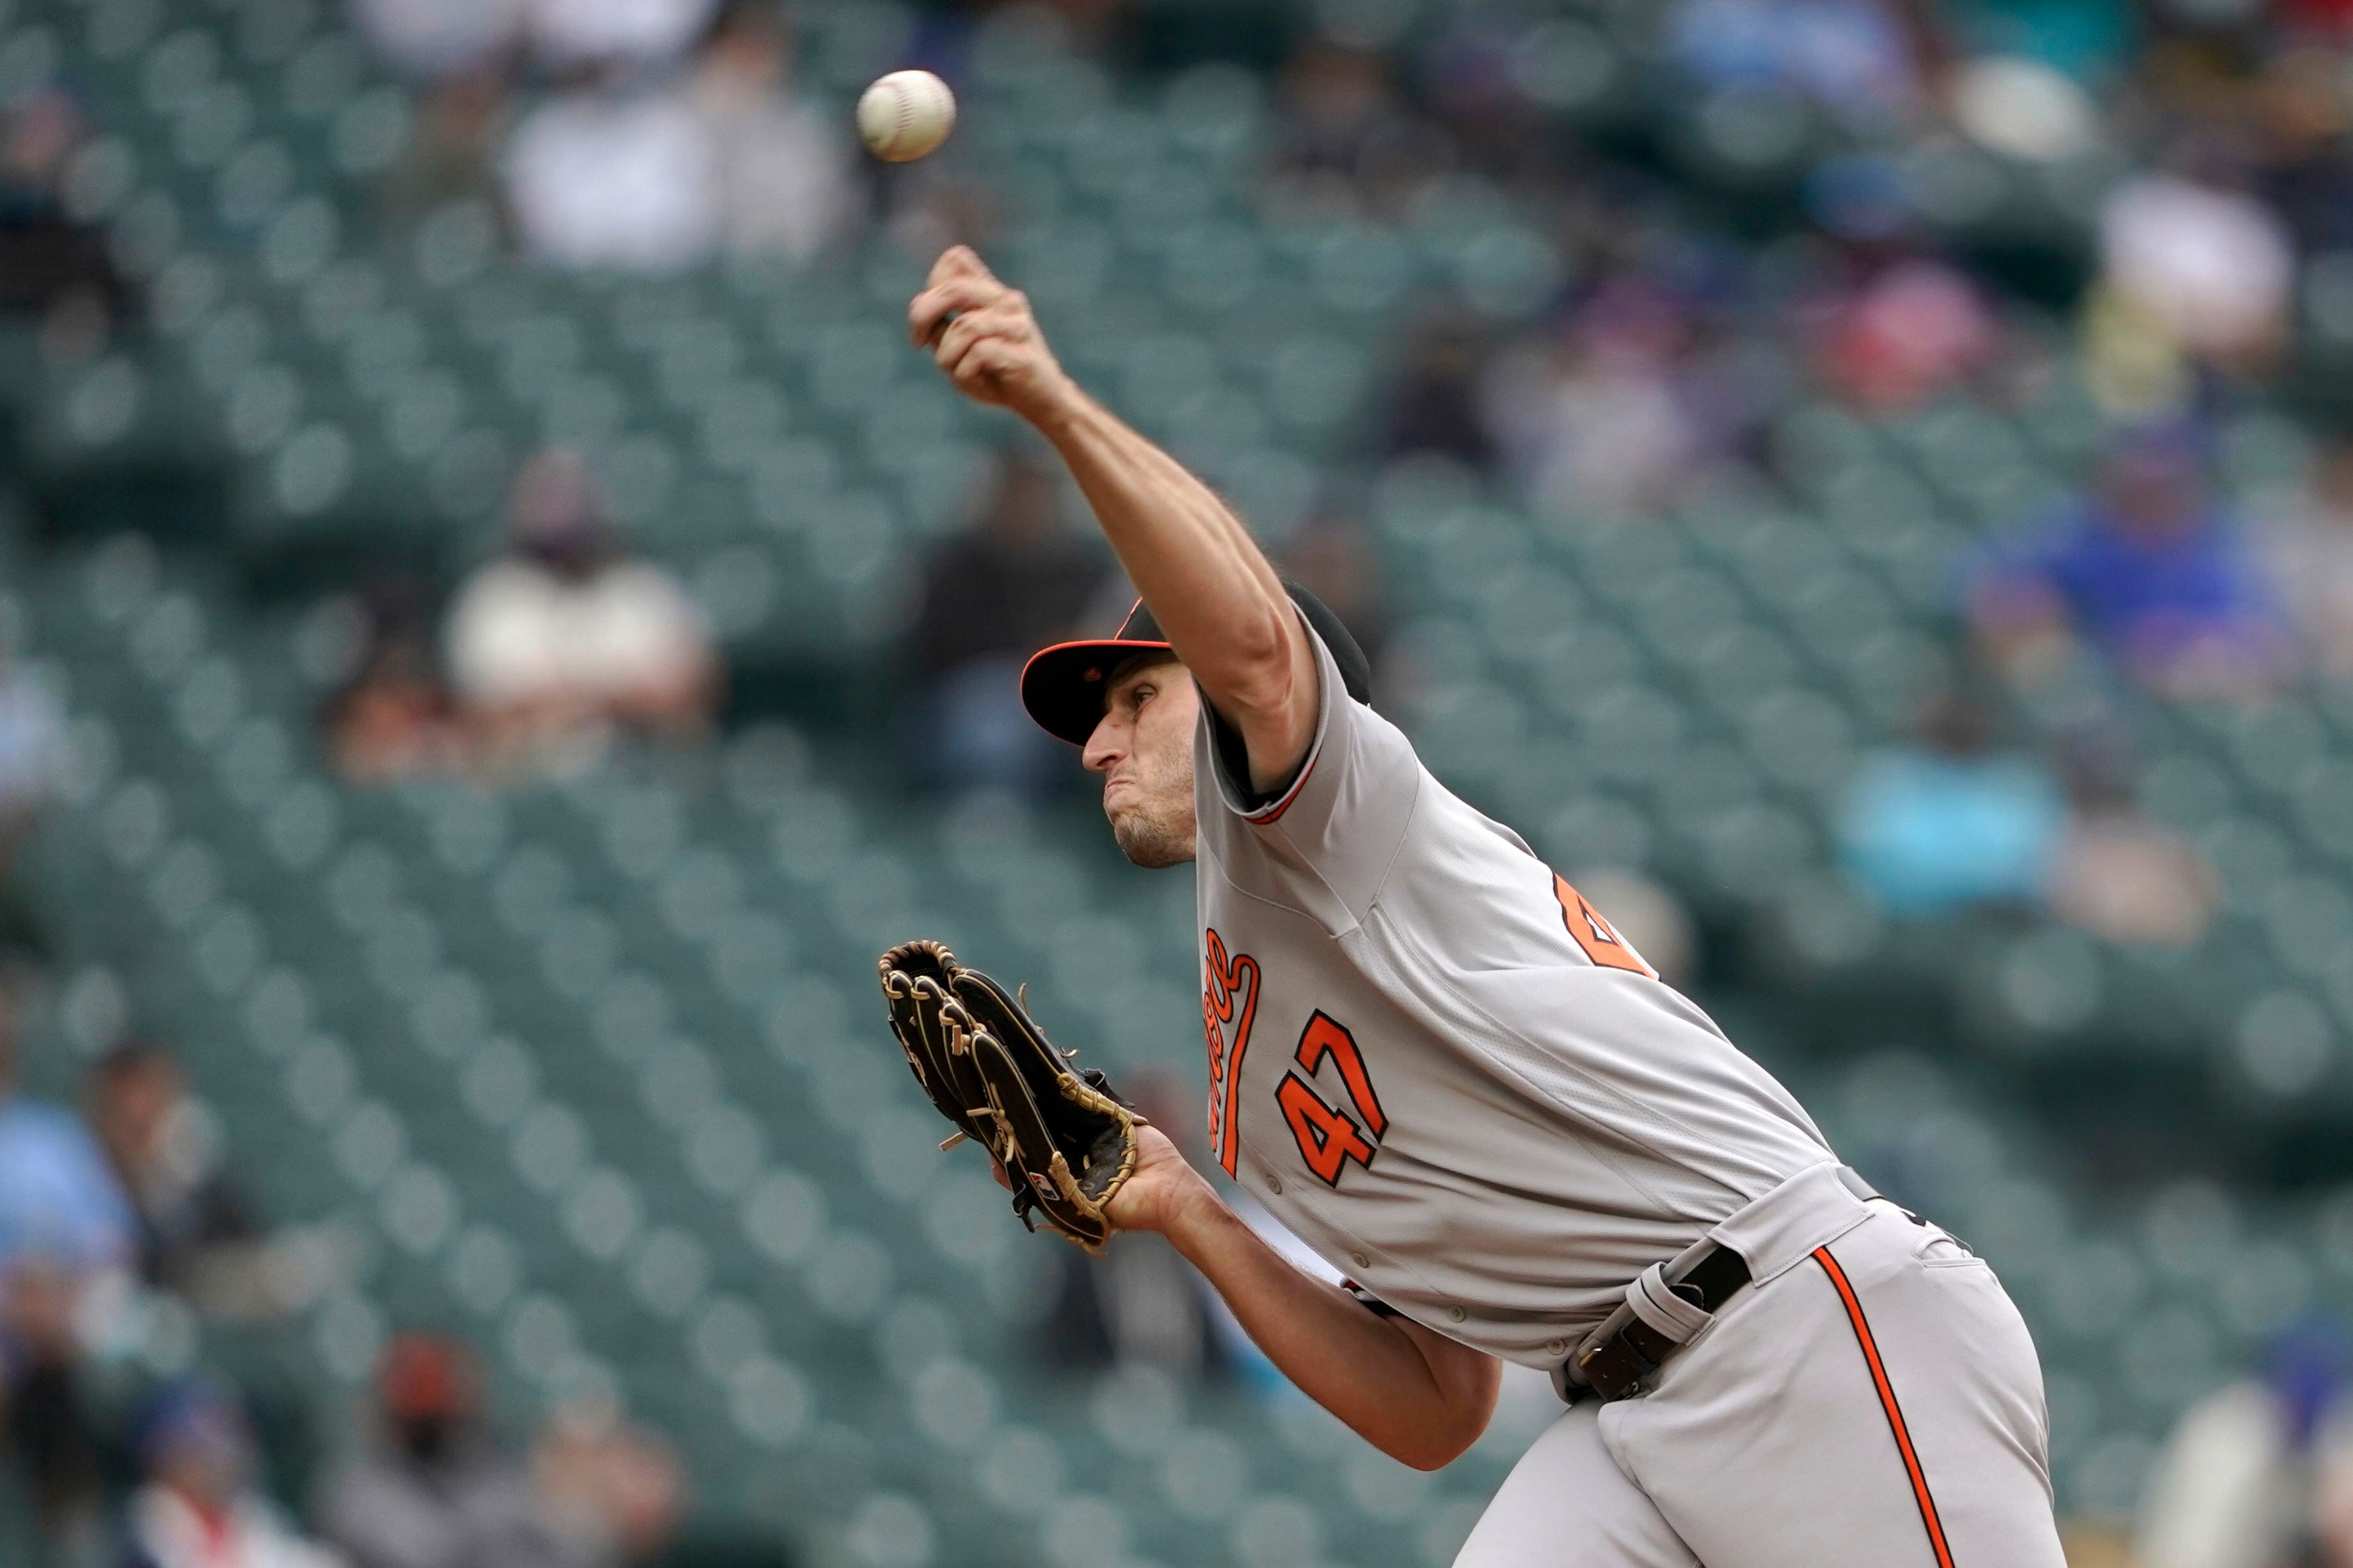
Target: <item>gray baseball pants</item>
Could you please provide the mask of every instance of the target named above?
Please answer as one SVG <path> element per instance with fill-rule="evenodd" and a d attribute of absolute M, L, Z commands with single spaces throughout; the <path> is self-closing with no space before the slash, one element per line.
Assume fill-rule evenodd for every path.
<path fill-rule="evenodd" d="M 2042 1376 L 2028 1331 L 1990 1268 L 1944 1231 L 1809 1172 L 1763 1197 L 1711 1234 L 1748 1260 L 1753 1282 L 1712 1316 L 1685 1307 L 1683 1347 L 1666 1361 L 1651 1393 L 1609 1404 L 1585 1397 L 1541 1436 L 1511 1473 L 1455 1559 L 1459 1568 L 2065 1568 L 2052 1510 Z"/>

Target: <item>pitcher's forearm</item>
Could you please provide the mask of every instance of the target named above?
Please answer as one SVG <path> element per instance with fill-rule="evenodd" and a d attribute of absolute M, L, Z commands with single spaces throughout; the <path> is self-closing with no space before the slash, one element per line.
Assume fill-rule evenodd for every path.
<path fill-rule="evenodd" d="M 1415 1468 L 1434 1468 L 1452 1459 L 1483 1429 L 1493 1403 L 1493 1375 L 1483 1358 L 1449 1344 L 1439 1353 L 1450 1363 L 1445 1377 L 1403 1320 L 1386 1319 L 1338 1287 L 1303 1272 L 1272 1249 L 1226 1206 L 1210 1196 L 1191 1205 L 1166 1231 L 1173 1246 L 1210 1280 L 1257 1346 L 1303 1392 L 1384 1452 Z"/>
<path fill-rule="evenodd" d="M 1062 456 L 1136 589 L 1146 599 L 1175 649 L 1215 701 L 1238 722 L 1279 708 L 1302 677 L 1312 686 L 1313 670 L 1288 598 L 1273 568 L 1240 519 L 1207 485 L 1073 384 L 1033 422 Z"/>
<path fill-rule="evenodd" d="M 1055 446 L 1086 496 L 1109 542 L 1175 648 L 1219 713 L 1238 729 L 1248 749 L 1253 787 L 1272 790 L 1295 772 L 1313 738 L 1319 690 L 1314 651 L 1271 566 L 1229 507 L 1173 458 L 1121 422 L 1075 384 L 1048 347 L 1026 297 L 997 279 L 968 247 L 944 250 L 908 310 L 911 342 L 926 347 L 960 391 L 977 401 L 1014 409 Z"/>

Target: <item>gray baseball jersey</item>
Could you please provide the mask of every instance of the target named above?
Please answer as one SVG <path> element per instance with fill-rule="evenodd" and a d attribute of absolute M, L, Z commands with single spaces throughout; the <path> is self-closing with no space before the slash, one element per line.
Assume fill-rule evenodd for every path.
<path fill-rule="evenodd" d="M 1554 1370 L 1620 1304 L 1679 1347 L 1640 1398 L 1576 1403 L 1523 1458 L 1456 1559 L 1458 1568 L 1800 1568 L 1826 1562 L 2064 1568 L 2052 1509 L 2042 1384 L 2031 1337 L 1991 1271 L 1947 1233 L 1852 1189 L 1806 1113 L 1516 837 L 1444 790 L 1392 724 L 1345 694 L 1335 662 L 1318 640 L 1322 699 L 1314 739 L 1300 772 L 1277 799 L 1250 800 L 1239 745 L 1206 710 L 1195 742 L 1198 890 L 1213 1148 L 1219 1163 L 1297 1236 L 1379 1303 L 1481 1351 Z M 1738 1252 L 1752 1280 L 1712 1314 L 1665 1289 L 1664 1264 L 1694 1259 L 1704 1238 Z"/>
<path fill-rule="evenodd" d="M 1516 836 L 1444 789 L 1390 721 L 1346 695 L 1330 652 L 1316 639 L 1322 693 L 1314 740 L 1299 773 L 1279 798 L 1252 805 L 1206 705 L 1195 743 L 1198 897 L 1212 1146 L 1218 1163 L 1315 1251 L 1388 1306 L 1451 1338 L 1524 1364 L 1551 1368 L 1622 1300 L 1628 1282 L 1798 1172 L 1833 1158 L 1814 1123 L 1774 1078 L 1736 1048 L 1701 1009 L 1662 982 L 1611 926 Z"/>

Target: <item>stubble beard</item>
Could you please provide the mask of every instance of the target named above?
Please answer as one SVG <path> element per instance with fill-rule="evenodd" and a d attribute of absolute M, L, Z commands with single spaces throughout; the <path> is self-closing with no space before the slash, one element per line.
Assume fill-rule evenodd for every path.
<path fill-rule="evenodd" d="M 1184 815 L 1166 808 L 1153 809 L 1132 805 L 1110 816 L 1114 838 L 1125 858 L 1139 868 L 1158 869 L 1189 863 L 1195 857 L 1193 826 Z"/>

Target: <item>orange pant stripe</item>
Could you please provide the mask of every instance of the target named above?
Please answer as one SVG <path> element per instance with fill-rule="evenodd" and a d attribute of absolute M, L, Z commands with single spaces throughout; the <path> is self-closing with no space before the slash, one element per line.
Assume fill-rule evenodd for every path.
<path fill-rule="evenodd" d="M 1846 1275 L 1826 1247 L 1820 1247 L 1812 1255 L 1828 1276 L 1841 1298 L 1871 1373 L 1892 1433 L 1905 1464 L 1938 1568 L 1954 1568 L 1953 1559 L 1925 1473 L 1909 1434 L 1907 1426 L 1861 1303 Z"/>

